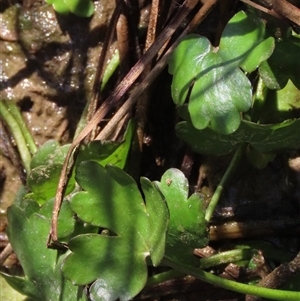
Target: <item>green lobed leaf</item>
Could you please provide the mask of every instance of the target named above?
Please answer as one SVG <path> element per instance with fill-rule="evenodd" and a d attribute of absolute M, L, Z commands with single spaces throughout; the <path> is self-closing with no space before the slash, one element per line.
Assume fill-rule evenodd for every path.
<path fill-rule="evenodd" d="M 112 166 L 103 167 L 95 162 L 89 161 L 84 161 L 77 166 L 76 175 L 76 180 L 84 191 L 79 192 L 74 194 L 70 201 L 71 207 L 81 220 L 96 226 L 108 229 L 114 233 L 121 235 L 126 235 L 134 230 L 135 226 L 131 221 L 137 216 L 141 224 L 142 228 L 147 228 L 147 215 L 143 200 L 135 182 L 130 176 L 116 167 Z"/>
<path fill-rule="evenodd" d="M 290 79 L 297 88 L 300 89 L 300 75 L 299 77 L 300 63 L 299 57 L 300 49 L 300 35 L 285 37 L 281 40 L 277 40 L 275 49 L 273 54 L 267 61 L 263 62 L 259 68 L 259 73 L 267 87 L 278 90 L 283 89 L 286 85 L 289 79 Z"/>
<path fill-rule="evenodd" d="M 9 224 L 7 233 L 11 244 L 21 264 L 25 274 L 25 278 L 6 276 L 6 280 L 16 289 L 22 293 L 27 295 L 37 301 L 42 301 L 46 300 L 57 301 L 61 300 L 68 301 L 80 300 L 81 301 L 86 300 L 83 295 L 78 294 L 80 289 L 72 285 L 70 281 L 64 279 L 60 270 L 61 262 L 59 258 L 57 262 L 58 255 L 57 251 L 47 248 L 46 244 L 49 232 L 50 224 L 49 219 L 37 212 L 33 213 L 28 217 L 24 210 L 13 204 L 8 210 L 7 215 Z"/>
<path fill-rule="evenodd" d="M 209 41 L 204 37 L 193 34 L 183 38 L 169 60 L 169 72 L 173 75 L 172 88 L 171 86 L 173 102 L 178 105 L 183 105 L 188 99 L 188 109 L 193 126 L 200 130 L 204 129 L 209 126 L 220 134 L 229 134 L 235 131 L 239 127 L 241 120 L 240 113 L 248 111 L 251 107 L 252 101 L 251 83 L 246 76 L 239 68 L 240 67 L 249 72 L 253 71 L 259 66 L 261 62 L 269 58 L 273 51 L 274 47 L 274 38 L 264 39 L 265 33 L 265 25 L 261 22 L 257 23 L 243 12 L 239 12 L 231 19 L 224 30 L 218 50 L 213 48 Z"/>
<path fill-rule="evenodd" d="M 158 264 L 164 255 L 165 240 L 168 220 L 168 211 L 162 196 L 155 186 L 148 179 L 141 179 L 141 185 L 145 197 L 146 205 L 137 185 L 133 179 L 119 168 L 112 166 L 103 167 L 95 161 L 84 161 L 79 164 L 76 171 L 76 180 L 84 191 L 74 194 L 70 202 L 72 208 L 82 221 L 109 230 L 111 236 L 96 234 L 89 234 L 79 235 L 70 240 L 69 247 L 71 252 L 65 260 L 63 267 L 64 275 L 77 284 L 87 284 L 95 281 L 90 290 L 93 300 L 114 300 L 118 298 L 122 300 L 128 300 L 135 296 L 145 285 L 147 278 L 147 271 L 146 258 L 150 255 L 154 265 Z"/>
<path fill-rule="evenodd" d="M 194 126 L 199 129 L 204 129 L 210 124 L 213 129 L 223 134 L 229 134 L 236 130 L 239 126 L 241 120 L 240 113 L 248 110 L 251 105 L 251 84 L 242 71 L 229 63 L 224 64 L 222 59 L 217 53 L 208 53 L 202 63 L 199 67 L 202 71 L 197 76 L 197 78 L 193 86 L 188 105 L 188 109 Z"/>
<path fill-rule="evenodd" d="M 193 194 L 189 197 L 188 195 L 189 187 L 188 181 L 180 170 L 173 168 L 166 171 L 163 175 L 160 182 L 157 184 L 164 195 L 166 199 L 170 213 L 170 219 L 167 240 L 167 244 L 166 255 L 178 261 L 184 261 L 189 264 L 197 264 L 198 260 L 193 255 L 193 248 L 201 248 L 207 245 L 208 241 L 207 230 L 207 224 L 205 220 L 205 212 L 203 200 L 198 193 Z"/>
<path fill-rule="evenodd" d="M 270 57 L 274 49 L 275 43 L 274 38 L 270 37 L 265 39 L 266 32 L 265 31 L 265 25 L 263 21 L 254 20 L 252 17 L 247 15 L 244 11 L 240 11 L 233 16 L 225 27 L 220 41 L 219 50 L 220 56 L 226 61 L 233 61 L 244 70 L 248 72 L 252 72 L 264 61 Z"/>
<path fill-rule="evenodd" d="M 248 143 L 257 150 L 264 153 L 282 151 L 282 150 L 297 149 L 300 145 L 300 119 L 293 120 L 289 120 L 279 124 L 271 125 L 264 125 L 248 122 L 243 120 L 238 130 L 230 135 L 222 135 L 209 128 L 200 131 L 193 127 L 190 122 L 182 122 L 176 125 L 176 129 L 178 136 L 192 147 L 194 151 L 204 154 L 223 155 L 235 150 L 242 143 Z"/>
<path fill-rule="evenodd" d="M 189 98 L 188 108 L 193 125 L 198 129 L 204 129 L 210 124 L 213 129 L 224 134 L 228 134 L 236 130 L 240 123 L 240 112 L 249 110 L 251 103 L 251 84 L 242 71 L 238 69 L 236 65 L 228 61 L 224 61 L 220 55 L 214 52 L 208 40 L 204 37 L 195 35 L 191 35 L 181 41 L 176 49 L 169 63 L 169 72 L 173 74 L 172 91 L 172 96 L 175 103 L 179 105 L 183 105 L 189 92 L 190 86 L 193 83 L 192 89 Z"/>

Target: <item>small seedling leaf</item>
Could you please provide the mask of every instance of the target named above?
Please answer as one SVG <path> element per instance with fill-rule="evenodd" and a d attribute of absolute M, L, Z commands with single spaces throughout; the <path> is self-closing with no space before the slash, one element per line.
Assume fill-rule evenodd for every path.
<path fill-rule="evenodd" d="M 207 230 L 207 224 L 205 220 L 205 212 L 203 200 L 197 192 L 188 197 L 189 186 L 188 181 L 182 172 L 177 169 L 173 168 L 167 170 L 163 175 L 161 179 L 157 184 L 164 195 L 166 199 L 170 213 L 170 219 L 167 240 L 167 244 L 166 255 L 179 261 L 184 261 L 189 264 L 196 263 L 193 253 L 193 248 L 201 248 L 207 245 L 208 241 Z"/>
<path fill-rule="evenodd" d="M 60 147 L 59 143 L 57 141 L 53 140 L 49 140 L 43 144 L 33 156 L 30 165 L 31 170 L 39 166 L 47 165 L 55 163 L 63 163 L 65 157 L 68 150 L 69 145 L 65 145 L 64 147 Z"/>

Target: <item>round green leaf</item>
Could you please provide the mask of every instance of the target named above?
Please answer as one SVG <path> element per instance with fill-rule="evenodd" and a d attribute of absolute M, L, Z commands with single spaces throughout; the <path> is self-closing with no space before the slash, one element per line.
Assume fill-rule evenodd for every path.
<path fill-rule="evenodd" d="M 210 42 L 205 38 L 194 34 L 186 37 L 182 39 L 180 43 L 172 55 L 169 61 L 169 65 L 168 69 L 169 73 L 173 75 L 171 90 L 173 100 L 176 105 L 182 105 L 185 103 L 190 87 L 194 80 L 197 76 L 201 69 L 201 58 L 213 49 L 212 48 Z"/>
<path fill-rule="evenodd" d="M 65 144 L 67 145 L 60 146 L 57 141 L 53 140 L 49 140 L 41 146 L 35 154 L 34 154 L 30 164 L 31 169 L 33 169 L 39 166 L 42 166 L 54 164 L 63 164 L 67 153 L 70 146 L 70 144 Z"/>
<path fill-rule="evenodd" d="M 104 236 L 97 234 L 84 234 L 76 237 L 69 242 L 69 247 L 72 252 L 65 260 L 63 267 L 63 272 L 66 277 L 71 279 L 75 284 L 87 284 L 99 278 L 99 279 L 91 290 L 95 300 L 115 300 L 119 298 L 122 300 L 128 300 L 138 294 L 145 284 L 147 279 L 147 266 L 144 260 L 148 254 L 144 247 L 133 240 L 127 241 L 119 237 L 114 237 Z"/>
<path fill-rule="evenodd" d="M 32 169 L 39 166 L 44 165 L 51 160 L 53 160 L 53 155 L 55 152 L 55 151 L 59 146 L 58 142 L 54 140 L 48 140 L 47 142 L 43 144 L 33 156 L 31 161 L 30 164 L 30 168 Z"/>
<path fill-rule="evenodd" d="M 172 88 L 172 96 L 175 104 L 182 105 L 188 100 L 188 109 L 193 126 L 200 130 L 204 129 L 209 126 L 218 133 L 225 134 L 231 134 L 239 127 L 241 119 L 239 113 L 249 111 L 252 103 L 252 98 L 251 83 L 239 67 L 243 68 L 246 72 L 251 72 L 257 68 L 260 64 L 271 56 L 274 48 L 274 39 L 271 37 L 264 39 L 265 35 L 265 26 L 263 22 L 254 20 L 241 11 L 236 14 L 228 23 L 223 32 L 218 50 L 213 48 L 209 41 L 204 37 L 193 35 L 189 35 L 182 40 L 172 55 L 169 62 L 169 72 L 173 75 Z"/>

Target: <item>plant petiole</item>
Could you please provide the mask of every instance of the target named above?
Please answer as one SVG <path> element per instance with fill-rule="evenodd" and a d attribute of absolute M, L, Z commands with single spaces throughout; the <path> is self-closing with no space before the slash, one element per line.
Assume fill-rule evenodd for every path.
<path fill-rule="evenodd" d="M 222 193 L 225 186 L 233 172 L 237 166 L 241 158 L 245 148 L 245 144 L 241 144 L 235 152 L 235 153 L 226 171 L 216 189 L 206 210 L 205 218 L 207 222 L 209 222 L 217 205 Z"/>
<path fill-rule="evenodd" d="M 7 109 L 8 109 L 13 117 L 18 124 L 26 141 L 28 148 L 31 154 L 32 155 L 36 153 L 37 149 L 37 147 L 31 134 L 28 129 L 20 112 L 18 108 L 15 103 L 11 102 L 6 102 Z"/>
<path fill-rule="evenodd" d="M 200 259 L 200 268 L 203 269 L 207 269 L 221 264 L 234 262 L 246 260 L 252 259 L 251 258 L 255 252 L 255 251 L 249 248 L 250 249 L 238 249 L 226 251 L 213 255 L 209 257 L 203 258 Z"/>
<path fill-rule="evenodd" d="M 157 274 L 151 277 L 149 277 L 145 286 L 145 288 L 160 284 L 164 282 L 169 280 L 178 278 L 182 277 L 186 275 L 186 273 L 181 273 L 183 272 L 173 269 L 171 269 L 171 270 Z"/>
<path fill-rule="evenodd" d="M 164 264 L 169 266 L 178 271 L 195 277 L 201 280 L 214 285 L 233 291 L 243 294 L 249 295 L 253 295 L 273 300 L 284 301 L 288 300 L 291 301 L 296 301 L 300 300 L 300 292 L 272 289 L 241 283 L 226 279 L 220 277 L 204 271 L 200 269 L 175 262 L 167 257 L 164 257 L 163 262 Z"/>
<path fill-rule="evenodd" d="M 259 122 L 260 115 L 265 104 L 267 95 L 269 90 L 267 87 L 264 83 L 261 77 L 259 77 L 256 88 L 256 90 L 253 96 L 253 105 L 252 114 L 251 118 L 252 122 Z"/>
<path fill-rule="evenodd" d="M 11 108 L 7 106 L 5 101 L 0 101 L 0 115 L 6 123 L 8 126 L 15 140 L 20 156 L 27 174 L 30 172 L 30 167 L 31 155 L 28 144 L 24 136 L 24 132 L 16 119 L 14 114 L 11 113 Z M 24 125 L 26 128 L 25 124 Z"/>

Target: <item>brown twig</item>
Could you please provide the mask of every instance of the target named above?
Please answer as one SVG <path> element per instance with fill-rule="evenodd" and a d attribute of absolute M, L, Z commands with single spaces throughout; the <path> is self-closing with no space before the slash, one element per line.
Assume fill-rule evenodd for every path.
<path fill-rule="evenodd" d="M 263 12 L 270 15 L 280 19 L 282 19 L 282 18 L 279 14 L 268 7 L 263 6 L 256 3 L 250 0 L 239 0 L 242 2 L 250 6 L 254 7 L 254 8 Z"/>
<path fill-rule="evenodd" d="M 300 9 L 295 6 L 287 1 L 285 0 L 269 0 L 269 1 L 272 5 L 272 9 L 279 14 L 285 18 L 298 26 L 300 26 Z"/>
<path fill-rule="evenodd" d="M 13 249 L 10 243 L 8 244 L 7 244 L 5 248 L 3 250 L 0 255 L 0 265 L 4 265 L 3 264 L 8 257 L 13 253 Z"/>
<path fill-rule="evenodd" d="M 56 194 L 52 215 L 50 234 L 48 240 L 48 246 L 50 245 L 51 239 L 54 243 L 58 241 L 57 230 L 57 222 L 60 209 L 63 198 L 64 192 L 68 179 L 69 163 L 74 153 L 83 139 L 89 134 L 106 115 L 107 113 L 111 111 L 130 88 L 143 71 L 145 66 L 150 63 L 153 58 L 165 42 L 175 31 L 190 11 L 195 7 L 199 0 L 186 0 L 180 8 L 170 23 L 169 26 L 165 28 L 148 50 L 134 66 L 120 83 L 115 90 L 105 101 L 96 112 L 93 117 L 79 134 L 73 141 L 66 156 L 60 177 Z"/>
<path fill-rule="evenodd" d="M 137 137 L 139 142 L 140 150 L 142 150 L 145 125 L 147 120 L 147 115 L 148 107 L 150 99 L 150 93 L 143 93 L 137 102 L 136 111 L 136 115 L 135 115 L 137 123 Z M 153 0 L 152 2 L 150 16 L 147 33 L 144 52 L 148 50 L 150 46 L 154 43 L 157 32 L 156 32 L 159 13 L 159 6 L 160 0 Z M 151 63 L 146 66 L 145 65 L 145 69 L 142 75 L 143 79 L 149 73 L 152 67 Z"/>
<path fill-rule="evenodd" d="M 152 45 L 155 40 L 156 35 L 156 31 L 158 19 L 159 11 L 160 0 L 153 0 L 152 2 L 150 16 L 149 23 L 148 27 L 146 40 L 145 47 L 145 51 Z"/>
<path fill-rule="evenodd" d="M 96 70 L 94 81 L 92 89 L 92 95 L 91 100 L 89 104 L 87 116 L 87 122 L 92 119 L 92 118 L 95 113 L 100 101 L 100 89 L 104 72 L 104 64 L 107 60 L 107 57 L 108 49 L 112 42 L 114 34 L 114 29 L 116 26 L 120 13 L 120 6 L 116 4 L 116 7 L 113 13 L 108 26 L 108 33 L 105 38 L 101 52 Z"/>
<path fill-rule="evenodd" d="M 127 8 L 125 3 L 124 0 L 119 1 L 120 3 L 116 5 L 121 7 L 121 13 L 118 20 L 116 28 L 117 39 L 118 43 L 118 47 L 120 59 L 120 73 L 121 77 L 125 76 L 126 74 L 129 70 L 131 65 L 130 64 L 130 58 L 129 51 L 130 53 L 129 36 L 129 28 L 128 19 Z"/>
<path fill-rule="evenodd" d="M 249 5 L 261 11 L 278 18 L 281 19 L 285 19 L 297 25 L 298 26 L 300 26 L 300 9 L 292 4 L 285 0 L 260 0 L 258 1 L 262 4 L 261 5 L 254 2 L 250 0 L 240 0 L 240 1 Z"/>
<path fill-rule="evenodd" d="M 0 153 L 8 159 L 16 169 L 17 171 L 22 184 L 26 186 L 26 175 L 23 167 L 21 161 L 19 154 L 13 146 L 12 144 L 11 137 L 9 134 L 4 122 L 3 123 L 1 118 L 0 123 Z"/>
<path fill-rule="evenodd" d="M 282 264 L 276 268 L 269 274 L 261 280 L 258 284 L 258 286 L 269 288 L 276 288 L 280 287 L 294 276 L 300 272 L 300 251 L 297 256 L 291 261 L 287 263 Z M 262 298 L 255 296 L 251 295 L 247 295 L 245 301 L 257 301 L 262 300 Z"/>
<path fill-rule="evenodd" d="M 130 96 L 118 111 L 112 118 L 98 136 L 99 140 L 106 140 L 115 127 L 118 123 L 121 118 L 125 115 L 136 102 L 142 93 L 146 91 L 157 77 L 166 65 L 170 56 L 175 48 L 179 43 L 179 39 L 185 35 L 190 32 L 198 25 L 202 22 L 217 2 L 217 0 L 209 0 L 205 2 L 205 3 L 197 13 L 190 23 L 183 32 L 180 36 L 168 50 L 151 71 L 139 85 L 132 92 Z"/>

